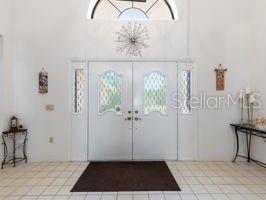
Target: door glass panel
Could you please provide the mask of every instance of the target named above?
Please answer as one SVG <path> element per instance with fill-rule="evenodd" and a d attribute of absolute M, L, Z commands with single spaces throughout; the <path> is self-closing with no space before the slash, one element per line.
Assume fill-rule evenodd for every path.
<path fill-rule="evenodd" d="M 82 114 L 84 109 L 84 91 L 85 93 L 84 87 L 85 89 L 84 84 L 85 79 L 84 76 L 84 70 L 82 69 L 75 69 L 74 72 L 74 114 Z"/>
<path fill-rule="evenodd" d="M 148 114 L 151 112 L 159 112 L 163 114 L 166 114 L 167 109 L 166 102 L 166 81 L 167 83 L 166 77 L 161 75 L 161 74 L 156 72 L 152 72 L 144 77 L 144 114 Z"/>
<path fill-rule="evenodd" d="M 182 113 L 187 114 L 191 113 L 191 70 L 183 70 L 181 74 L 182 79 L 181 82 L 181 90 L 183 99 L 182 112 Z"/>
<path fill-rule="evenodd" d="M 122 81 L 122 77 L 116 73 L 112 71 L 109 71 L 100 76 L 99 83 L 99 113 L 102 114 L 106 112 L 115 112 L 115 113 L 120 115 L 122 114 L 121 101 L 121 95 Z"/>

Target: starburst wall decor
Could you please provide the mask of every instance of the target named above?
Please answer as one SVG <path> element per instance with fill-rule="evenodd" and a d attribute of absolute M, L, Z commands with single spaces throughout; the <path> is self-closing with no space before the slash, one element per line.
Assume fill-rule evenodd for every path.
<path fill-rule="evenodd" d="M 114 41 L 117 43 L 117 47 L 116 51 L 122 53 L 126 53 L 124 54 L 130 57 L 133 56 L 137 57 L 138 56 L 142 57 L 142 50 L 147 48 L 149 46 L 146 42 L 149 40 L 148 31 L 147 27 L 142 27 L 144 26 L 140 23 L 136 22 L 133 27 L 131 23 L 129 23 L 125 26 L 126 25 L 123 25 L 120 31 L 116 33 L 117 37 L 118 38 Z"/>

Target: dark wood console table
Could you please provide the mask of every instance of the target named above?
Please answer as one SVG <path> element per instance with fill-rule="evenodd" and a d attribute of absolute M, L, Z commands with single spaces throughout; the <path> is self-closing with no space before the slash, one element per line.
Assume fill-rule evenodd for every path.
<path fill-rule="evenodd" d="M 13 129 L 15 130 L 11 130 L 2 132 L 2 137 L 4 148 L 4 160 L 3 160 L 1 168 L 3 169 L 4 165 L 14 164 L 12 165 L 15 167 L 17 162 L 25 161 L 27 163 L 26 149 L 27 133 L 27 129 Z M 22 152 L 24 157 L 22 158 L 17 158 L 16 155 L 16 138 L 19 134 L 20 135 L 24 136 L 22 146 Z M 10 139 L 13 141 L 13 149 L 11 158 L 9 158 L 9 154 L 7 144 L 7 140 Z"/>
<path fill-rule="evenodd" d="M 266 130 L 264 130 L 254 127 L 248 125 L 234 124 L 230 124 L 234 129 L 236 136 L 237 144 L 237 148 L 235 157 L 233 161 L 234 162 L 236 161 L 237 157 L 239 157 L 247 159 L 248 162 L 253 162 L 265 168 L 266 168 L 266 163 L 261 162 L 252 158 L 251 153 L 251 146 L 252 136 L 259 137 L 265 139 L 266 139 Z M 239 154 L 239 133 L 245 134 L 246 136 L 247 154 L 246 156 L 240 155 Z"/>

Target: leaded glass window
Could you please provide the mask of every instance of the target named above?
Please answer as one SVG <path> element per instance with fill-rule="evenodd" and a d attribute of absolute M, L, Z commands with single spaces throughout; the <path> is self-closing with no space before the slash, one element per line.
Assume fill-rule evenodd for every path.
<path fill-rule="evenodd" d="M 191 113 L 191 70 L 182 70 L 181 75 L 181 89 L 183 102 L 182 105 L 182 113 L 187 114 Z"/>
<path fill-rule="evenodd" d="M 75 114 L 79 114 L 83 113 L 84 109 L 84 97 L 85 89 L 84 91 L 85 83 L 84 70 L 82 69 L 75 69 L 74 72 L 74 112 Z"/>
<path fill-rule="evenodd" d="M 112 71 L 109 71 L 100 76 L 99 81 L 99 113 L 102 114 L 106 112 L 114 112 L 118 114 L 122 114 L 121 95 L 122 91 L 122 77 L 116 73 Z"/>
<path fill-rule="evenodd" d="M 161 75 L 161 74 L 156 72 L 152 72 L 144 77 L 144 114 L 148 114 L 151 112 L 159 112 L 163 114 L 166 114 L 167 110 L 166 101 L 166 92 L 167 82 L 166 77 Z"/>
<path fill-rule="evenodd" d="M 88 19 L 111 19 L 128 20 L 132 21 L 145 20 L 149 19 L 150 20 L 178 20 L 178 12 L 175 0 L 133 0 L 135 1 L 127 0 L 90 0 L 87 16 Z"/>

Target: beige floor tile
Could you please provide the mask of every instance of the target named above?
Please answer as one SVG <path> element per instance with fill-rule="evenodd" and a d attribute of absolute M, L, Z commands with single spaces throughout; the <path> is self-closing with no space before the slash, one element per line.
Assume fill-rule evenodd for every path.
<path fill-rule="evenodd" d="M 33 187 L 29 186 L 24 186 L 16 188 L 13 192 L 12 190 L 12 194 L 13 196 L 20 195 L 24 195 Z"/>
<path fill-rule="evenodd" d="M 213 184 L 213 183 L 209 177 L 197 177 L 197 178 L 201 184 L 206 185 L 207 185 L 210 184 L 208 185 L 212 184 Z"/>
<path fill-rule="evenodd" d="M 66 185 L 73 185 L 77 182 L 78 178 L 65 178 L 67 179 L 65 183 L 63 184 Z"/>
<path fill-rule="evenodd" d="M 86 195 L 74 195 L 70 196 L 69 200 L 84 200 L 86 197 Z"/>
<path fill-rule="evenodd" d="M 11 182 L 12 186 L 24 186 L 25 184 L 28 180 L 29 179 L 23 178 L 19 179 L 15 179 L 12 183 Z"/>
<path fill-rule="evenodd" d="M 74 173 L 70 176 L 73 177 L 77 177 L 78 178 L 82 175 L 83 171 L 74 171 Z"/>
<path fill-rule="evenodd" d="M 221 177 L 210 177 L 210 178 L 214 184 L 219 185 L 220 184 L 221 185 L 226 184 L 225 180 Z"/>
<path fill-rule="evenodd" d="M 219 189 L 219 187 L 215 185 L 204 185 L 204 186 L 209 193 L 212 194 L 218 194 L 223 192 Z"/>
<path fill-rule="evenodd" d="M 68 178 L 71 177 L 74 172 L 72 171 L 64 171 L 60 174 L 59 175 L 58 177 L 64 178 Z"/>
<path fill-rule="evenodd" d="M 9 196 L 7 197 L 3 197 L 3 200 L 18 200 L 22 198 L 22 196 Z M 1 199 L 1 198 L 0 197 L 0 199 Z"/>
<path fill-rule="evenodd" d="M 261 199 L 266 200 L 266 194 L 258 194 L 258 195 Z"/>
<path fill-rule="evenodd" d="M 133 195 L 133 192 L 131 191 L 122 191 L 117 193 L 119 194 L 117 195 Z"/>
<path fill-rule="evenodd" d="M 190 185 L 190 186 L 192 190 L 195 194 L 205 194 L 209 192 L 204 188 L 204 186 L 203 185 Z"/>
<path fill-rule="evenodd" d="M 95 194 L 93 195 L 87 195 L 85 199 L 86 200 L 100 200 L 102 195 L 97 194 L 99 195 Z"/>
<path fill-rule="evenodd" d="M 61 188 L 60 186 L 48 186 L 43 192 L 41 195 L 56 195 L 57 193 Z"/>
<path fill-rule="evenodd" d="M 216 200 L 231 200 L 224 194 L 212 194 L 213 199 Z"/>
<path fill-rule="evenodd" d="M 223 193 L 228 194 L 234 194 L 239 193 L 230 185 L 218 185 L 219 188 Z"/>
<path fill-rule="evenodd" d="M 112 194 L 109 195 L 105 194 L 107 195 L 102 195 L 101 200 L 116 200 L 117 196 L 118 195 L 110 195 Z"/>
<path fill-rule="evenodd" d="M 51 185 L 56 185 L 54 186 L 58 185 L 56 186 L 61 186 L 65 184 L 68 179 L 69 178 L 55 178 L 52 183 Z"/>
<path fill-rule="evenodd" d="M 89 193 L 85 192 L 73 192 L 72 195 L 75 196 L 75 195 L 78 196 L 85 196 Z"/>
<path fill-rule="evenodd" d="M 179 194 L 165 194 L 164 197 L 165 195 L 165 200 L 181 200 L 181 198 Z"/>
<path fill-rule="evenodd" d="M 192 174 L 197 177 L 201 177 L 205 175 L 203 172 L 204 171 L 199 170 L 195 170 L 191 172 L 193 173 Z"/>
<path fill-rule="evenodd" d="M 33 195 L 35 196 L 36 195 L 41 195 L 48 186 L 32 186 L 32 188 L 28 191 L 26 195 L 31 195 L 29 196 Z"/>
<path fill-rule="evenodd" d="M 50 162 L 22 164 L 14 168 L 9 166 L 0 172 L 0 200 L 20 200 L 21 198 L 31 200 L 35 199 L 42 200 L 66 200 L 70 199 L 75 200 L 101 200 L 102 195 L 104 200 L 111 200 L 117 197 L 115 200 L 135 200 L 150 200 L 163 198 L 163 200 L 171 200 L 190 199 L 205 200 L 216 199 L 220 200 L 227 199 L 266 200 L 266 173 L 265 169 L 243 162 L 232 163 L 230 162 L 175 162 L 171 161 L 167 163 L 182 190 L 181 192 L 149 192 L 149 197 L 147 192 L 133 192 L 133 197 L 134 198 L 130 199 L 132 192 L 124 192 L 114 193 L 71 193 L 70 191 L 78 179 L 82 172 L 86 169 L 88 162 Z"/>
<path fill-rule="evenodd" d="M 180 194 L 181 193 L 184 194 L 192 194 L 193 192 L 190 186 L 188 185 L 179 185 L 181 190 Z"/>
<path fill-rule="evenodd" d="M 186 179 L 187 184 L 191 185 L 196 184 L 200 184 L 199 180 L 195 177 L 184 177 L 185 181 Z"/>
<path fill-rule="evenodd" d="M 148 194 L 133 194 L 133 200 L 149 200 L 149 198 Z"/>
<path fill-rule="evenodd" d="M 1 180 L 0 183 L 0 187 L 4 186 L 8 186 L 16 180 L 14 179 L 3 179 L 5 180 Z"/>
<path fill-rule="evenodd" d="M 227 197 L 231 200 L 245 200 L 245 198 L 239 194 L 227 194 Z"/>
<path fill-rule="evenodd" d="M 163 194 L 149 194 L 149 200 L 165 200 L 165 198 Z"/>
<path fill-rule="evenodd" d="M 256 194 L 240 194 L 247 200 L 263 200 Z"/>
<path fill-rule="evenodd" d="M 196 196 L 197 195 L 191 194 L 180 194 L 182 200 L 198 200 Z"/>
<path fill-rule="evenodd" d="M 254 184 L 251 180 L 246 177 L 236 177 L 237 180 L 242 184 L 246 185 L 250 185 Z"/>
<path fill-rule="evenodd" d="M 37 185 L 43 186 L 47 186 L 51 185 L 54 180 L 54 178 L 42 178 L 40 182 L 39 181 Z"/>
<path fill-rule="evenodd" d="M 223 177 L 224 180 L 226 184 L 230 184 L 231 185 L 235 184 L 239 184 L 239 182 L 236 178 L 232 177 Z"/>
<path fill-rule="evenodd" d="M 52 199 L 55 200 L 67 200 L 71 197 L 70 196 L 66 196 L 62 195 L 63 196 L 56 196 Z"/>
<path fill-rule="evenodd" d="M 88 192 L 87 195 L 100 195 L 100 196 L 104 193 L 100 192 Z"/>
<path fill-rule="evenodd" d="M 232 185 L 232 189 L 233 188 L 239 193 L 245 194 L 250 193 L 254 193 L 249 189 L 248 188 L 248 187 L 244 185 Z"/>
<path fill-rule="evenodd" d="M 213 200 L 212 196 L 209 194 L 198 194 L 196 195 L 198 199 L 199 200 Z"/>
<path fill-rule="evenodd" d="M 63 196 L 65 195 L 68 196 L 73 194 L 69 191 L 72 189 L 72 186 L 62 186 L 58 192 L 57 195 L 63 195 Z"/>
<path fill-rule="evenodd" d="M 63 172 L 59 171 L 53 171 L 49 172 L 49 174 L 47 175 L 47 179 L 49 177 L 50 178 L 54 178 L 59 177 L 59 175 Z"/>
<path fill-rule="evenodd" d="M 38 184 L 42 179 L 40 178 L 32 178 L 28 179 L 28 181 L 24 184 L 28 186 L 33 186 Z"/>
<path fill-rule="evenodd" d="M 36 200 L 37 198 L 37 196 L 24 196 L 19 200 Z"/>
<path fill-rule="evenodd" d="M 127 195 L 121 194 L 123 195 L 119 194 L 117 197 L 117 200 L 132 200 L 133 199 L 133 195 L 131 194 L 132 195 Z"/>
<path fill-rule="evenodd" d="M 17 189 L 17 187 L 5 187 L 1 189 L 0 192 L 0 196 L 6 196 L 12 194 L 13 191 Z"/>
<path fill-rule="evenodd" d="M 259 194 L 266 194 L 266 188 L 265 190 L 264 186 L 260 185 L 249 185 L 248 188 L 253 192 Z"/>
<path fill-rule="evenodd" d="M 37 200 L 52 200 L 54 197 L 55 196 L 38 196 Z"/>

